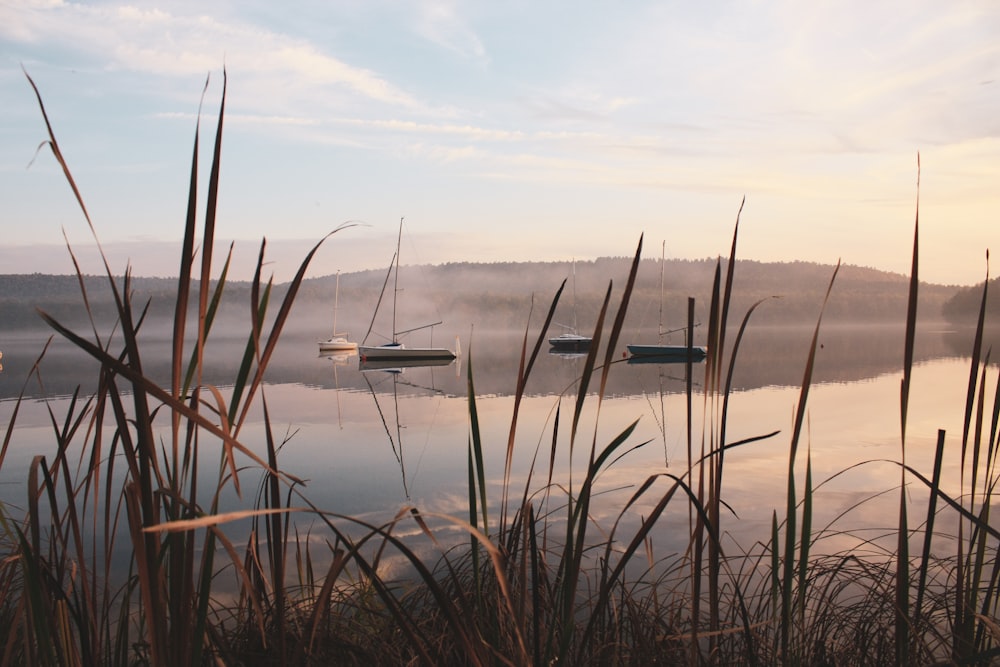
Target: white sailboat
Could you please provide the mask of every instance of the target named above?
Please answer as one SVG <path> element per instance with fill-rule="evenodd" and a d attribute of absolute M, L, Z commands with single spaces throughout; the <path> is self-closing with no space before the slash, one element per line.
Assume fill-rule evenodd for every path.
<path fill-rule="evenodd" d="M 391 341 L 381 345 L 370 345 L 362 344 L 358 348 L 362 365 L 368 362 L 401 361 L 431 361 L 446 362 L 456 358 L 456 354 L 447 348 L 427 347 L 408 347 L 398 340 L 402 335 L 441 324 L 440 321 L 401 331 L 396 331 L 396 305 L 398 290 L 399 253 L 401 242 L 403 220 L 401 218 L 397 245 L 397 249 L 390 270 L 394 272 L 393 310 L 392 323 L 393 332 Z"/>
<path fill-rule="evenodd" d="M 321 353 L 350 353 L 356 351 L 358 347 L 357 343 L 349 340 L 346 333 L 337 333 L 337 313 L 339 305 L 339 285 L 340 271 L 338 270 L 336 277 L 335 300 L 334 306 L 333 329 L 331 337 L 324 341 L 319 341 L 319 349 Z"/>

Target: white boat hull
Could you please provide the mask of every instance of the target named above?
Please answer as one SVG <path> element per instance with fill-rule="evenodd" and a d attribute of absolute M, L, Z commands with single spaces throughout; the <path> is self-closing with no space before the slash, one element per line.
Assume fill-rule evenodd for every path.
<path fill-rule="evenodd" d="M 457 358 L 454 352 L 444 348 L 408 348 L 400 344 L 388 344 L 380 346 L 359 346 L 358 350 L 362 362 L 389 360 L 407 361 L 412 360 L 451 360 Z"/>
<path fill-rule="evenodd" d="M 341 337 L 336 337 L 323 341 L 319 342 L 319 350 L 325 352 L 334 352 L 341 351 L 345 352 L 350 351 L 354 351 L 358 349 L 358 344 Z"/>

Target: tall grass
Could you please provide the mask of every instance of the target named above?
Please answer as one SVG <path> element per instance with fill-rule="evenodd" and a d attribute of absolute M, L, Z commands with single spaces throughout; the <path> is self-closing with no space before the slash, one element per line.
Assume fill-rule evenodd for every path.
<path fill-rule="evenodd" d="M 604 472 L 646 442 L 634 442 L 636 421 L 621 425 L 605 440 L 597 427 L 642 253 L 642 237 L 620 291 L 609 281 L 578 382 L 558 403 L 521 488 L 512 481 L 520 411 L 564 286 L 558 287 L 536 332 L 527 314 L 506 442 L 490 442 L 480 427 L 472 357 L 468 364 L 468 512 L 462 519 L 406 507 L 386 523 L 374 524 L 311 504 L 300 480 L 280 469 L 281 447 L 268 409 L 266 371 L 310 261 L 324 239 L 306 256 L 274 315 L 270 316 L 272 284 L 263 278 L 266 244 L 262 243 L 247 313 L 248 338 L 231 390 L 206 384 L 202 372 L 230 260 L 214 276 L 213 257 L 225 100 L 224 79 L 202 223 L 198 223 L 200 123 L 196 129 L 175 312 L 170 385 L 162 388 L 143 371 L 141 336 L 144 310 L 130 299 L 130 267 L 119 285 L 106 259 L 103 266 L 119 314 L 112 332 L 104 335 L 92 315 L 90 332 L 83 336 L 43 313 L 51 328 L 101 365 L 94 395 L 72 395 L 62 416 L 50 411 L 54 450 L 31 461 L 24 517 L 3 514 L 0 570 L 3 664 L 193 664 L 739 664 L 746 665 L 985 664 L 999 654 L 997 531 L 989 525 L 1000 427 L 1000 389 L 985 386 L 990 353 L 983 351 L 986 287 L 974 339 L 960 452 L 961 494 L 952 498 L 940 485 L 947 435 L 941 430 L 930 476 L 906 456 L 906 429 L 916 321 L 919 216 L 915 225 L 908 319 L 902 348 L 900 494 L 895 550 L 860 550 L 828 555 L 815 547 L 834 528 L 813 526 L 814 483 L 808 439 L 808 400 L 826 300 L 820 304 L 789 437 L 785 507 L 773 514 L 770 540 L 745 547 L 722 540 L 733 511 L 726 503 L 725 461 L 731 449 L 783 435 L 776 431 L 732 442 L 727 431 L 733 378 L 756 304 L 730 325 L 741 203 L 727 263 L 717 262 L 706 333 L 708 356 L 703 367 L 686 362 L 686 461 L 638 482 L 610 524 L 595 522 L 591 512 Z M 686 549 L 659 556 L 652 540 L 670 518 L 686 520 Z M 100 249 L 99 238 L 46 116 L 40 94 L 29 77 L 47 127 L 48 141 Z M 490 498 L 486 451 L 506 448 L 500 498 Z M 414 525 L 440 555 L 422 557 L 398 535 L 402 524 Z M 413 575 L 402 582 L 384 579 L 382 564 L 391 555 L 407 562 Z M 253 409 L 264 414 L 263 442 L 246 443 L 241 434 Z M 927 489 L 923 523 L 910 527 L 911 487 Z M 463 530 L 469 542 L 446 547 L 434 524 Z M 959 518 L 957 536 L 934 532 L 942 511 Z M 17 401 L 5 432 L 0 465 L 16 435 Z M 221 511 L 226 493 L 242 498 L 244 510 Z M 690 300 L 687 341 L 694 340 L 694 300 Z M 588 410 L 595 416 L 591 433 L 582 430 Z M 945 557 L 934 548 L 953 543 L 955 553 Z M 129 554 L 127 567 L 112 566 L 121 552 Z M 693 417 L 695 401 L 702 402 L 700 425 Z M 918 557 L 910 557 L 910 541 L 921 545 Z M 825 298 L 837 287 L 835 268 Z M 33 373 L 41 374 L 44 348 Z M 694 373 L 705 373 L 697 392 Z M 81 277 L 82 303 L 90 303 Z"/>

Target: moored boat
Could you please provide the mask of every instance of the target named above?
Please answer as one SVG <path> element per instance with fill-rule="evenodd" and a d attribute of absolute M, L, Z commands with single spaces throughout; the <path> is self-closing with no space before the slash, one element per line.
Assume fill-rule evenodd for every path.
<path fill-rule="evenodd" d="M 631 356 L 641 358 L 648 361 L 662 360 L 667 361 L 684 361 L 689 358 L 693 361 L 702 361 L 707 355 L 707 349 L 702 346 L 643 344 L 627 344 L 627 350 Z"/>
<path fill-rule="evenodd" d="M 337 313 L 339 305 L 339 283 L 340 273 L 338 270 L 336 278 L 335 296 L 333 326 L 333 331 L 330 338 L 324 341 L 318 343 L 320 352 L 351 352 L 356 351 L 358 347 L 357 343 L 349 340 L 346 333 L 337 333 L 336 328 Z"/>
<path fill-rule="evenodd" d="M 558 351 L 572 351 L 581 352 L 589 350 L 590 346 L 592 342 L 592 338 L 573 333 L 564 333 L 555 337 L 549 338 L 549 343 L 553 350 Z"/>
<path fill-rule="evenodd" d="M 403 331 L 396 331 L 396 296 L 399 292 L 398 283 L 399 255 L 401 240 L 403 220 L 401 218 L 396 251 L 390 269 L 394 276 L 393 311 L 392 323 L 393 327 L 392 341 L 381 345 L 358 345 L 358 351 L 362 362 L 379 360 L 380 361 L 403 360 L 409 361 L 424 360 L 450 360 L 456 358 L 456 354 L 447 348 L 431 347 L 407 347 L 397 339 L 400 335 L 441 324 L 440 321 Z M 389 281 L 387 273 L 386 283 Z"/>
<path fill-rule="evenodd" d="M 629 360 L 644 363 L 675 363 L 689 360 L 696 362 L 704 360 L 707 355 L 707 347 L 683 344 L 667 344 L 662 342 L 664 334 L 673 333 L 663 330 L 663 302 L 665 243 L 664 241 L 660 263 L 660 320 L 658 326 L 658 342 L 654 344 L 627 344 L 627 350 L 631 356 Z"/>
<path fill-rule="evenodd" d="M 588 351 L 592 342 L 592 338 L 588 336 L 584 336 L 577 333 L 576 302 L 576 282 L 575 259 L 573 265 L 573 326 L 558 325 L 570 330 L 562 334 L 548 339 L 552 351 L 559 352 L 584 352 Z"/>
<path fill-rule="evenodd" d="M 362 363 L 387 360 L 406 361 L 426 360 L 431 361 L 449 361 L 456 358 L 456 354 L 450 350 L 445 348 L 418 347 L 410 348 L 401 343 L 395 342 L 377 346 L 359 346 L 359 353 Z"/>

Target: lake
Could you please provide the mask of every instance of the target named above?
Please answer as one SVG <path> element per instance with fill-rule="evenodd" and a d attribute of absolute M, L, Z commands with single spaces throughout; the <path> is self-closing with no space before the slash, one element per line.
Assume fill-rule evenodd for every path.
<path fill-rule="evenodd" d="M 283 339 L 270 366 L 265 394 L 276 437 L 285 442 L 278 457 L 282 470 L 308 481 L 304 492 L 317 507 L 370 520 L 385 519 L 410 503 L 428 511 L 467 517 L 469 429 L 468 372 L 471 363 L 485 451 L 490 503 L 499 502 L 522 332 L 493 332 L 462 337 L 462 357 L 447 366 L 407 368 L 400 372 L 360 371 L 357 355 L 338 358 L 318 355 L 316 341 L 324 335 L 294 332 Z M 637 448 L 613 463 L 599 478 L 601 493 L 592 511 L 593 520 L 607 529 L 640 483 L 655 473 L 683 474 L 689 460 L 717 435 L 720 403 L 703 396 L 705 364 L 693 364 L 692 434 L 689 454 L 684 364 L 627 364 L 617 351 L 599 407 L 594 376 L 571 457 L 569 443 L 570 421 L 584 359 L 550 354 L 545 346 L 529 379 L 516 430 L 510 485 L 516 498 L 528 483 L 536 491 L 544 482 L 557 408 L 561 411 L 554 480 L 567 486 L 581 477 L 592 442 L 600 449 L 637 419 L 638 423 L 628 442 Z M 834 553 L 894 525 L 898 501 L 899 472 L 900 442 L 899 395 L 903 361 L 902 329 L 837 327 L 822 331 L 796 469 L 801 493 L 807 449 L 812 459 L 817 530 L 832 522 L 851 533 L 830 532 L 819 547 Z M 772 511 L 784 516 L 789 445 L 812 328 L 755 329 L 750 328 L 738 356 L 728 408 L 727 442 L 778 432 L 776 436 L 730 450 L 725 457 L 724 496 L 733 513 L 722 518 L 726 540 L 743 547 L 769 536 Z M 938 429 L 947 430 L 943 488 L 958 494 L 961 433 L 973 335 L 927 328 L 918 332 L 907 439 L 907 462 L 929 476 Z M 42 363 L 42 385 L 30 379 L 0 476 L 0 500 L 24 507 L 26 471 L 34 454 L 54 455 L 54 440 L 48 409 L 59 419 L 77 382 L 92 392 L 96 366 L 63 340 L 54 340 Z M 0 419 L 7 425 L 27 375 L 44 342 L 36 337 L 4 340 L 0 392 Z M 226 391 L 242 353 L 244 340 L 210 340 L 206 381 Z M 145 372 L 166 384 L 169 344 L 151 337 L 143 343 Z M 668 516 L 653 542 L 664 551 L 686 546 L 688 532 Z M 258 413 L 240 435 L 244 443 L 263 452 L 263 420 Z M 624 536 L 659 496 L 640 502 L 621 523 Z M 230 494 L 226 508 L 250 504 L 260 475 L 248 470 L 249 489 L 243 502 Z M 910 479 L 911 499 L 920 503 L 926 495 L 920 484 Z M 996 384 L 995 368 L 987 372 L 987 387 Z M 218 460 L 213 453 L 206 458 L 214 471 Z M 634 334 L 619 342 L 647 341 Z"/>

